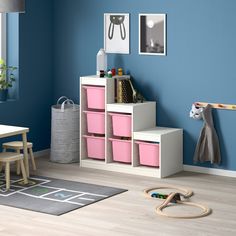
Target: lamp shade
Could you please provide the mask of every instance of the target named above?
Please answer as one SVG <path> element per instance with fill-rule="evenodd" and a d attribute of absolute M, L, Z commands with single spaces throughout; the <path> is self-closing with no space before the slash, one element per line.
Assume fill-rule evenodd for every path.
<path fill-rule="evenodd" d="M 25 12 L 25 0 L 0 0 L 0 13 L 19 12 Z"/>

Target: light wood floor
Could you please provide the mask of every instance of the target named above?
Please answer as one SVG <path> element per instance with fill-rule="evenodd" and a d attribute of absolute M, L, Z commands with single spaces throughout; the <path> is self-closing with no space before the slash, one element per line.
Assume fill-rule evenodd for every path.
<path fill-rule="evenodd" d="M 38 171 L 35 174 L 69 180 L 111 186 L 128 189 L 129 191 L 77 210 L 71 212 L 61 216 L 55 216 L 19 209 L 0 205 L 0 236 L 7 236 L 89 236 L 93 235 L 100 236 L 161 236 L 174 236 L 222 235 L 236 235 L 236 179 L 232 178 L 214 176 L 184 172 L 169 178 L 160 180 L 158 179 L 103 171 L 91 169 L 79 168 L 78 164 L 69 164 L 65 165 L 52 163 L 48 162 L 48 158 L 37 158 Z M 207 205 L 213 209 L 212 215 L 200 219 L 184 220 L 164 218 L 160 217 L 155 214 L 154 208 L 161 201 L 153 199 L 146 199 L 142 193 L 143 189 L 160 185 L 168 184 L 191 188 L 194 190 L 195 194 L 190 201 L 200 202 Z M 194 209 L 177 207 L 170 207 L 168 210 L 175 213 L 186 212 L 194 212 Z"/>

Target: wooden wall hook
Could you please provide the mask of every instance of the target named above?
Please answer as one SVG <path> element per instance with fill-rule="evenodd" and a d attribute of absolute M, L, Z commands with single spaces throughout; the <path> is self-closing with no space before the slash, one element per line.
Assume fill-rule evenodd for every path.
<path fill-rule="evenodd" d="M 194 106 L 201 107 L 205 107 L 209 104 L 214 108 L 219 109 L 234 110 L 236 110 L 236 104 L 228 104 L 214 103 L 198 102 L 193 103 L 196 105 Z"/>

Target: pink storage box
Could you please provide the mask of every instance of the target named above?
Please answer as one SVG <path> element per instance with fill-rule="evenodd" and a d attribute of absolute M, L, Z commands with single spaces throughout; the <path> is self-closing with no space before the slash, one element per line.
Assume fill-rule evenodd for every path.
<path fill-rule="evenodd" d="M 87 104 L 88 108 L 95 109 L 100 109 L 104 110 L 105 108 L 105 87 L 93 86 L 83 86 L 84 89 L 86 89 L 87 95 Z"/>
<path fill-rule="evenodd" d="M 113 135 L 115 136 L 126 137 L 130 137 L 132 136 L 131 131 L 131 115 L 129 114 L 111 113 L 107 113 L 112 117 L 112 121 Z"/>
<path fill-rule="evenodd" d="M 127 163 L 131 163 L 131 140 L 124 140 L 109 138 L 109 139 L 112 143 L 113 159 L 114 161 Z"/>
<path fill-rule="evenodd" d="M 159 166 L 159 144 L 157 143 L 153 143 L 141 141 L 135 141 L 135 143 L 139 145 L 139 152 L 140 164 L 143 165 L 157 167 Z"/>
<path fill-rule="evenodd" d="M 87 128 L 89 133 L 101 134 L 105 134 L 105 114 L 104 112 L 86 111 L 82 111 L 86 114 L 87 118 Z"/>
<path fill-rule="evenodd" d="M 89 158 L 99 159 L 104 160 L 105 158 L 105 137 L 99 137 L 93 136 L 83 135 L 84 139 L 85 137 L 87 141 L 87 154 Z"/>

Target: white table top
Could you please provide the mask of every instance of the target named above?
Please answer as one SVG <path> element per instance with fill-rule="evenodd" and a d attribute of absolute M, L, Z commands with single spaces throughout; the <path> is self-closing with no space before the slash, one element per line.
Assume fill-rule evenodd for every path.
<path fill-rule="evenodd" d="M 8 137 L 11 136 L 20 134 L 24 133 L 29 132 L 29 128 L 23 127 L 12 126 L 6 125 L 0 125 L 0 138 Z"/>

